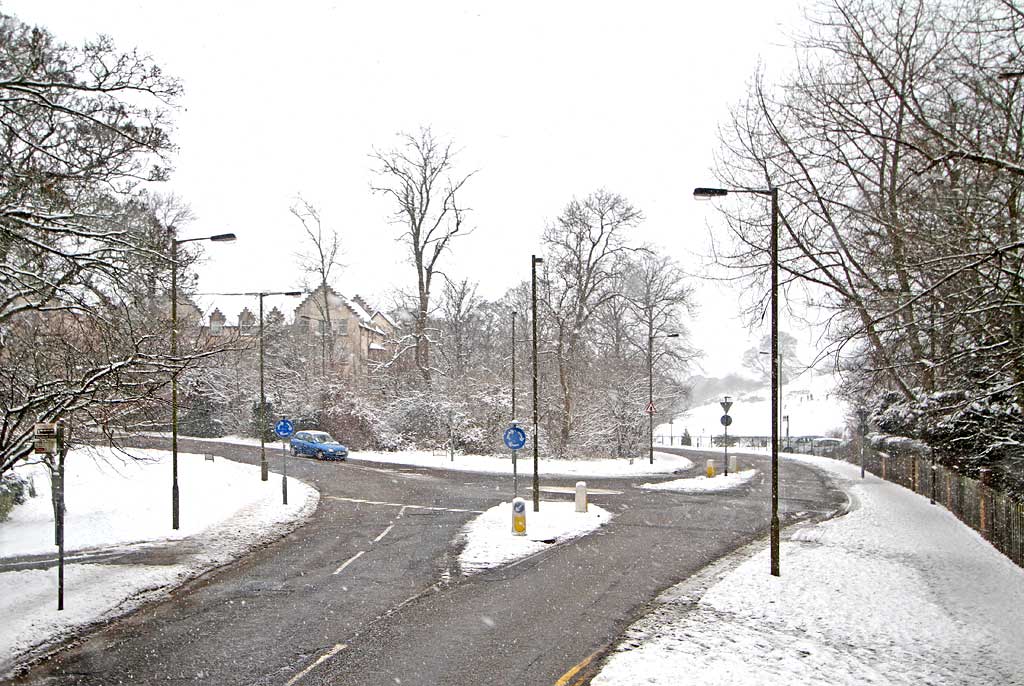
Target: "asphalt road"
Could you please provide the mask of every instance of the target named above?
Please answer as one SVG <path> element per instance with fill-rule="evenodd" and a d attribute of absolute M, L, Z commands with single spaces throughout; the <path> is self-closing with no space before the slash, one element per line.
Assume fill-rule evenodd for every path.
<path fill-rule="evenodd" d="M 587 480 L 622 494 L 594 496 L 590 500 L 616 514 L 611 523 L 593 534 L 506 567 L 464 578 L 457 567 L 456 533 L 474 514 L 511 497 L 510 478 L 354 462 L 318 462 L 302 458 L 289 461 L 289 473 L 321 490 L 320 506 L 309 522 L 290 535 L 225 568 L 208 574 L 174 592 L 171 597 L 99 630 L 16 679 L 11 684 L 150 684 L 159 683 L 315 685 L 320 684 L 384 685 L 554 684 L 582 661 L 593 660 L 565 683 L 585 683 L 601 654 L 658 593 L 725 554 L 767 533 L 769 493 L 767 459 L 741 458 L 741 466 L 754 463 L 761 472 L 748 486 L 726 493 L 691 495 L 643 491 L 634 487 L 653 478 Z M 799 463 L 781 463 L 780 511 L 784 525 L 800 519 L 829 516 L 846 502 L 821 473 Z M 257 463 L 258 449 L 208 443 L 205 449 L 241 462 Z M 577 480 L 542 477 L 542 486 L 571 485 Z M 204 452 L 203 445 L 183 440 L 182 451 Z"/>

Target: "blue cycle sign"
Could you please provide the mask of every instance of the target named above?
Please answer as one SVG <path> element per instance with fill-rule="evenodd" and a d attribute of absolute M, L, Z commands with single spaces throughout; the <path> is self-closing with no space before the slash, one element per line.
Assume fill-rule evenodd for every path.
<path fill-rule="evenodd" d="M 277 422 L 274 430 L 276 435 L 281 438 L 289 438 L 294 432 L 294 427 L 292 422 L 287 419 L 283 418 Z"/>
<path fill-rule="evenodd" d="M 517 426 L 512 426 L 505 430 L 503 437 L 504 442 L 507 447 L 513 450 L 517 450 L 521 449 L 525 446 L 527 438 L 524 430 Z"/>

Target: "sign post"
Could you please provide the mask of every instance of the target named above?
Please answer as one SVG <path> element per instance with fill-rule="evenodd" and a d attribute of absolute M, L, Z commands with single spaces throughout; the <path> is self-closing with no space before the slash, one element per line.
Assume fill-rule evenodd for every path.
<path fill-rule="evenodd" d="M 514 498 L 518 496 L 517 461 L 517 452 L 525 446 L 526 442 L 526 434 L 524 430 L 517 425 L 517 422 L 513 421 L 511 426 L 504 431 L 503 440 L 506 446 L 512 450 L 513 460 L 513 486 L 514 490 L 513 494 Z"/>
<path fill-rule="evenodd" d="M 733 404 L 727 395 L 720 403 L 724 413 L 720 421 L 724 428 L 724 475 L 728 477 L 728 427 L 733 422 L 729 412 Z"/>
<path fill-rule="evenodd" d="M 36 423 L 34 427 L 34 453 L 48 455 L 47 463 L 51 469 L 53 488 L 53 497 L 55 517 L 55 543 L 58 548 L 58 584 L 57 609 L 61 612 L 64 608 L 64 517 L 65 511 L 64 480 L 66 451 L 65 446 L 65 431 L 63 421 L 47 423 Z M 58 463 L 52 462 L 55 456 Z"/>
<path fill-rule="evenodd" d="M 276 423 L 274 431 L 276 435 L 282 439 L 282 461 L 283 465 L 282 486 L 283 504 L 288 505 L 287 486 L 287 440 L 294 432 L 294 424 L 284 416 Z"/>

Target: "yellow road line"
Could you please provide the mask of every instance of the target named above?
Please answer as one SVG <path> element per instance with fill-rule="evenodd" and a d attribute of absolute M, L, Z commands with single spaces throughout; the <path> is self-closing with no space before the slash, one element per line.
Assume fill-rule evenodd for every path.
<path fill-rule="evenodd" d="M 568 671 L 557 681 L 556 681 L 554 686 L 566 686 L 575 675 L 589 665 L 593 659 L 601 653 L 601 650 L 595 652 L 577 664 Z"/>

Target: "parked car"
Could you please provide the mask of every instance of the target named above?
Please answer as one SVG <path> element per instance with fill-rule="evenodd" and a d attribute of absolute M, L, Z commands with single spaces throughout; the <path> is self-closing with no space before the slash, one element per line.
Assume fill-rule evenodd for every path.
<path fill-rule="evenodd" d="M 812 453 L 819 456 L 832 456 L 843 443 L 842 439 L 830 438 L 815 438 L 812 444 Z"/>
<path fill-rule="evenodd" d="M 291 451 L 293 456 L 306 455 L 313 456 L 320 460 L 346 460 L 348 453 L 347 447 L 338 442 L 327 433 L 322 431 L 299 431 L 290 439 Z"/>

